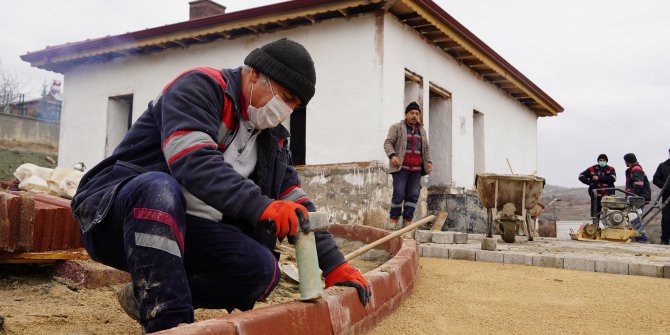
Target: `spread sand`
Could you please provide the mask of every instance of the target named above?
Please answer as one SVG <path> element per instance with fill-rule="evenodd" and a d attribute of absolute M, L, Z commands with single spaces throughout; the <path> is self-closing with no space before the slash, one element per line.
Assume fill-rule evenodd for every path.
<path fill-rule="evenodd" d="M 642 334 L 670 334 L 670 279 L 610 274 L 492 263 L 461 261 L 432 258 L 421 258 L 419 274 L 413 293 L 402 304 L 398 310 L 380 323 L 370 334 L 377 335 L 400 334 Z"/>

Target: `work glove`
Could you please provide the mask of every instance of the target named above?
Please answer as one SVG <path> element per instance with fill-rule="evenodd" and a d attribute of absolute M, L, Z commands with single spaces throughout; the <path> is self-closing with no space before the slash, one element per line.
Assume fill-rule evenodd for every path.
<path fill-rule="evenodd" d="M 327 274 L 325 280 L 327 289 L 332 286 L 347 286 L 356 288 L 360 300 L 365 307 L 369 300 L 371 293 L 367 280 L 362 276 L 361 272 L 346 261 Z"/>
<path fill-rule="evenodd" d="M 289 201 L 279 200 L 274 200 L 266 208 L 261 215 L 260 220 L 262 222 L 268 220 L 274 222 L 276 229 L 276 235 L 281 241 L 285 236 L 293 237 L 295 236 L 299 225 L 299 220 L 302 221 L 308 217 L 307 210 L 304 206 Z M 302 215 L 300 219 L 298 217 Z"/>

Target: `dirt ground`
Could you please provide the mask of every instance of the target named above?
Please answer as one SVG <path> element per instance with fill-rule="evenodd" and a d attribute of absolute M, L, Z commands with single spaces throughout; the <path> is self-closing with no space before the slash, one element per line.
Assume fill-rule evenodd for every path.
<path fill-rule="evenodd" d="M 124 313 L 116 299 L 116 293 L 123 285 L 116 285 L 95 289 L 74 288 L 54 279 L 54 264 L 0 264 L 0 335 L 43 334 L 142 334 L 142 327 Z M 296 300 L 299 296 L 298 284 L 283 278 L 266 303 L 257 303 L 255 309 L 273 304 Z M 391 257 L 387 252 L 373 251 L 353 260 L 352 264 L 364 273 L 386 262 Z M 224 316 L 228 314 L 226 310 L 206 309 L 196 309 L 195 314 L 196 321 Z M 285 242 L 277 248 L 282 251 L 281 263 L 295 261 L 294 252 Z M 346 254 L 364 245 L 359 242 L 337 239 L 342 251 Z"/>
<path fill-rule="evenodd" d="M 420 258 L 419 277 L 414 291 L 396 312 L 381 322 L 370 334 L 375 335 L 402 334 L 623 334 L 668 334 L 670 330 L 670 280 L 666 279 L 587 272 L 493 263 L 462 261 L 433 258 Z"/>

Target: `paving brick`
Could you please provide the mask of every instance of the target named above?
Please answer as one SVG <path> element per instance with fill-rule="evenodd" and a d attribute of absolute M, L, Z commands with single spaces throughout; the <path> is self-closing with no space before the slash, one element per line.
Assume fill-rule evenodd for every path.
<path fill-rule="evenodd" d="M 558 256 L 552 255 L 532 255 L 532 265 L 535 266 L 554 268 L 563 268 L 564 266 L 563 258 Z"/>
<path fill-rule="evenodd" d="M 503 263 L 504 261 L 504 254 L 500 252 L 495 251 L 483 250 L 476 250 L 476 261 L 490 262 L 499 263 Z"/>
<path fill-rule="evenodd" d="M 436 232 L 432 232 L 432 241 L 433 243 L 442 244 L 453 244 L 454 242 L 454 236 L 448 232 L 440 231 Z"/>
<path fill-rule="evenodd" d="M 64 249 L 64 241 L 68 238 L 66 238 L 64 229 L 66 222 L 61 218 L 53 221 L 52 225 L 51 244 L 51 250 L 60 250 Z"/>
<path fill-rule="evenodd" d="M 449 258 L 454 259 L 475 261 L 476 259 L 476 250 L 472 249 L 451 249 L 449 252 Z"/>
<path fill-rule="evenodd" d="M 422 257 L 445 258 L 449 258 L 449 249 L 441 246 L 440 245 L 428 244 L 422 244 L 418 246 L 421 251 L 421 255 Z"/>
<path fill-rule="evenodd" d="M 596 260 L 592 258 L 576 257 L 564 257 L 563 262 L 563 268 L 567 270 L 576 270 L 594 272 L 596 264 Z"/>
<path fill-rule="evenodd" d="M 432 241 L 432 233 L 431 231 L 421 230 L 416 230 L 414 233 L 414 239 L 419 243 L 428 243 Z"/>
<path fill-rule="evenodd" d="M 468 233 L 454 232 L 454 243 L 459 244 L 467 244 L 468 242 Z"/>
<path fill-rule="evenodd" d="M 10 238 L 10 227 L 8 210 L 7 195 L 4 194 L 4 192 L 0 192 L 0 250 L 5 250 L 9 246 Z"/>
<path fill-rule="evenodd" d="M 658 277 L 663 278 L 664 274 L 664 265 L 651 264 L 635 263 L 629 263 L 629 275 L 638 275 L 643 276 Z"/>
<path fill-rule="evenodd" d="M 531 254 L 524 253 L 510 252 L 506 252 L 508 253 L 504 253 L 503 260 L 503 264 L 507 264 L 533 265 L 533 258 Z"/>
<path fill-rule="evenodd" d="M 481 248 L 482 250 L 495 251 L 497 248 L 497 242 L 495 238 L 489 237 L 483 237 L 481 241 Z"/>
<path fill-rule="evenodd" d="M 602 259 L 596 259 L 595 270 L 597 272 L 609 273 L 618 274 L 629 275 L 629 266 L 628 262 Z"/>
<path fill-rule="evenodd" d="M 91 260 L 67 260 L 57 265 L 56 270 L 56 276 L 66 280 L 71 284 L 81 287 L 90 288 L 95 288 L 115 284 L 126 283 L 131 281 L 129 273 L 109 267 Z"/>
<path fill-rule="evenodd" d="M 23 251 L 30 251 L 32 247 L 35 219 L 35 201 L 30 195 L 21 195 L 17 200 L 19 219 L 17 230 L 14 236 L 16 237 L 16 250 Z"/>

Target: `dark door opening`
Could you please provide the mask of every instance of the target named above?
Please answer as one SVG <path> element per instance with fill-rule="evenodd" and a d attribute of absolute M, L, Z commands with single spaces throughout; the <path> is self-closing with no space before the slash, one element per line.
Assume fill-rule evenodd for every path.
<path fill-rule="evenodd" d="M 299 165 L 305 165 L 306 141 L 306 107 L 297 107 L 291 115 L 290 120 L 290 132 L 291 134 L 289 143 L 292 156 L 292 163 L 294 166 Z"/>

